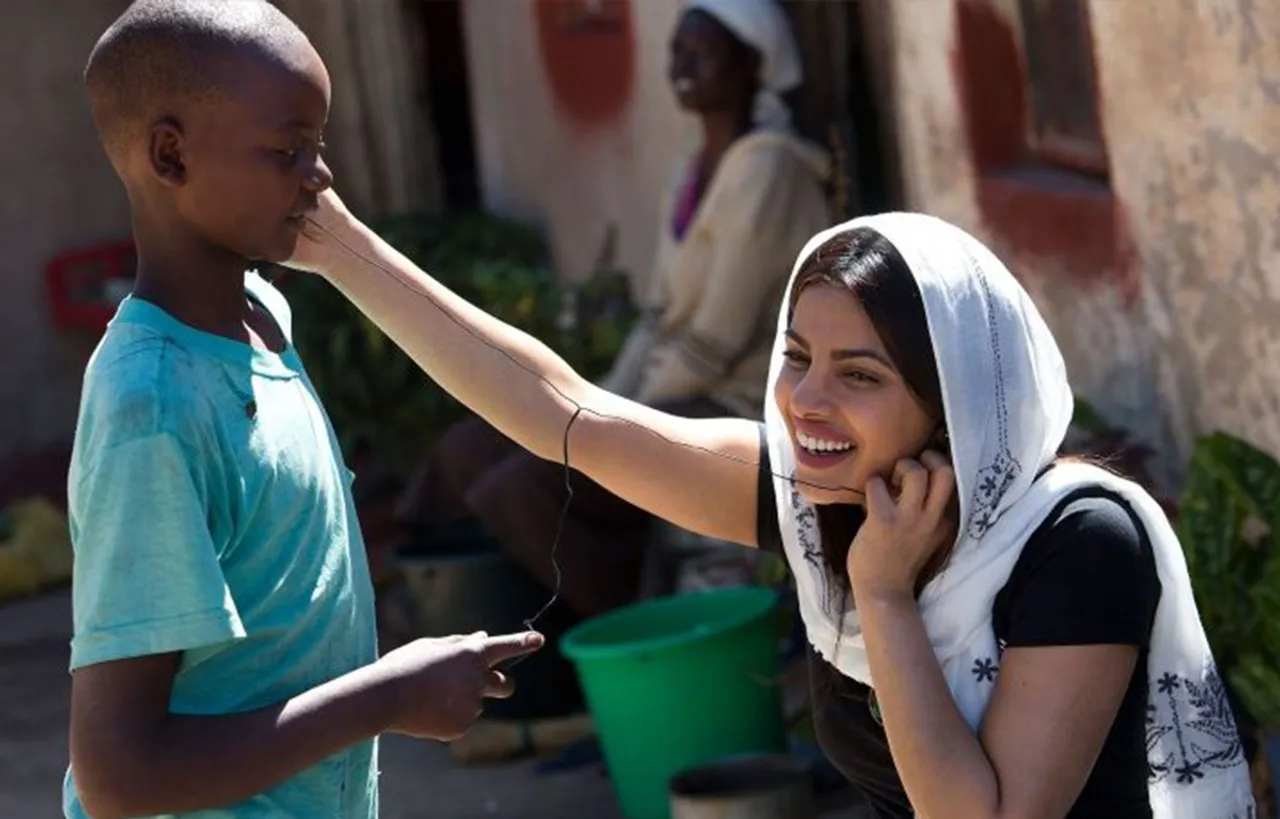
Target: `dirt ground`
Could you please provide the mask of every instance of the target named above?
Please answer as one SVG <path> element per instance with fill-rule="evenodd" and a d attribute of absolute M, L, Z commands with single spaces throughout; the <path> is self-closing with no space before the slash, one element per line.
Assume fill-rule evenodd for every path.
<path fill-rule="evenodd" d="M 66 667 L 71 629 L 69 593 L 63 590 L 24 602 L 0 605 L 0 817 L 7 819 L 56 819 L 61 816 L 60 792 L 67 761 L 69 678 Z M 462 766 L 455 763 L 444 745 L 394 736 L 384 738 L 381 762 L 382 819 L 489 819 L 493 817 L 623 819 L 603 766 L 595 764 L 564 772 L 542 775 L 533 760 L 490 766 Z M 826 819 L 858 819 L 860 812 L 849 808 L 826 814 Z"/>

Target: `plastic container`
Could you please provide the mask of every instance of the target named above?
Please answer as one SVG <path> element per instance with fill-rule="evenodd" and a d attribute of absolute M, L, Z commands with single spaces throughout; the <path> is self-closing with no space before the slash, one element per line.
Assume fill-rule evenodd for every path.
<path fill-rule="evenodd" d="M 670 819 L 669 783 L 675 775 L 697 765 L 736 755 L 781 752 L 786 744 L 779 677 L 780 641 L 776 592 L 760 587 L 735 587 L 648 601 L 597 617 L 567 632 L 561 644 L 562 652 L 574 661 L 599 734 L 601 745 L 623 812 L 631 819 Z"/>

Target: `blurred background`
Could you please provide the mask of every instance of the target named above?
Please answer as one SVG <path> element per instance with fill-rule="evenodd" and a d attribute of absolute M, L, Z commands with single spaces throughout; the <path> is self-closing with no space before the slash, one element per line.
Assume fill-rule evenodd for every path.
<path fill-rule="evenodd" d="M 786 94 L 798 133 L 829 153 L 833 170 L 824 189 L 833 219 L 892 209 L 923 210 L 954 222 L 985 240 L 1022 279 L 1059 339 L 1080 401 L 1072 448 L 1105 455 L 1160 496 L 1182 532 L 1208 633 L 1227 675 L 1263 798 L 1269 799 L 1265 749 L 1280 723 L 1280 265 L 1280 4 L 1240 0 L 781 0 L 803 57 L 804 83 Z M 662 216 L 658 204 L 699 143 L 698 122 L 678 108 L 668 80 L 669 44 L 681 12 L 680 0 L 277 0 L 318 46 L 333 78 L 334 103 L 327 141 L 339 191 L 356 213 L 471 301 L 542 338 L 593 379 L 606 373 L 644 310 Z M 127 0 L 5 0 L 0 27 L 0 125 L 0 560 L 0 816 L 56 817 L 65 762 L 68 615 L 65 480 L 83 365 L 133 275 L 126 199 L 94 138 L 80 77 L 89 49 Z M 294 302 L 298 347 L 326 403 L 352 466 L 389 644 L 477 619 L 500 626 L 541 594 L 485 543 L 417 549 L 396 510 L 425 452 L 464 412 L 320 282 L 268 270 Z M 571 663 L 555 654 L 525 681 L 543 705 L 501 715 L 460 750 L 389 741 L 384 770 L 386 816 L 614 816 L 617 771 L 607 769 Z M 659 526 L 644 598 L 743 584 L 786 592 L 786 570 Z M 780 685 L 790 753 L 809 759 L 801 680 Z M 823 810 L 858 810 L 835 783 L 819 787 Z M 794 677 L 794 644 L 784 604 L 780 662 Z"/>

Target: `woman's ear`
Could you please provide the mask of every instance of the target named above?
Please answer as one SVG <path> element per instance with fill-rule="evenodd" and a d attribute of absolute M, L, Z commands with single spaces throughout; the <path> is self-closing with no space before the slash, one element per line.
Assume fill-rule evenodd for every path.
<path fill-rule="evenodd" d="M 939 424 L 931 440 L 931 446 L 945 455 L 950 456 L 950 438 L 945 424 Z"/>

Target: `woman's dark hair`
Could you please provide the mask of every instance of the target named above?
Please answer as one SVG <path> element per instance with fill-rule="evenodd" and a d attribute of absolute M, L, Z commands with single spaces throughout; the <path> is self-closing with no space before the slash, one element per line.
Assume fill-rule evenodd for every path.
<path fill-rule="evenodd" d="M 874 229 L 862 227 L 840 233 L 820 245 L 802 264 L 788 295 L 788 311 L 793 314 L 799 296 L 806 288 L 820 284 L 842 287 L 851 292 L 865 310 L 902 380 L 927 412 L 945 430 L 945 412 L 936 361 L 923 301 L 911 270 L 891 242 Z M 849 547 L 864 514 L 859 507 L 848 505 L 822 505 L 816 506 L 824 563 L 839 585 L 847 588 L 845 569 Z M 935 574 L 946 554 L 937 555 L 922 572 L 917 591 Z"/>

